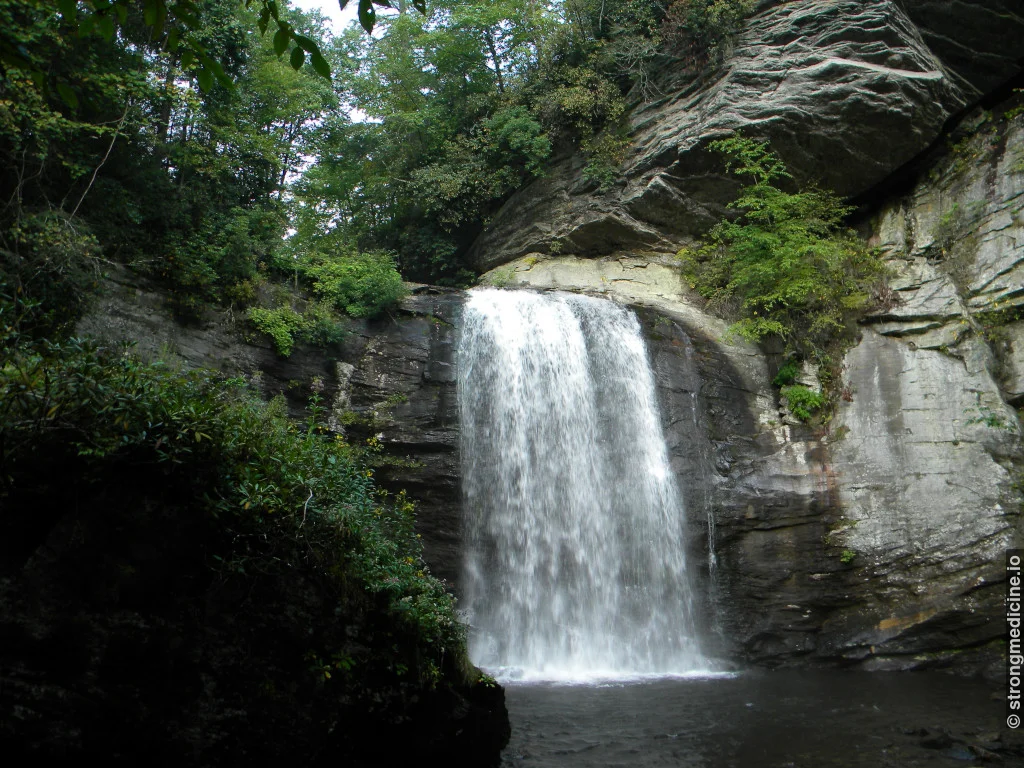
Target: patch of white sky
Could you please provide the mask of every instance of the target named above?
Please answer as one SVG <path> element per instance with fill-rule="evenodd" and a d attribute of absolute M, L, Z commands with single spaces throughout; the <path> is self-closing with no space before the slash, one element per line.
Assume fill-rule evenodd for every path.
<path fill-rule="evenodd" d="M 335 35 L 339 34 L 351 24 L 357 17 L 358 0 L 350 0 L 344 10 L 340 9 L 338 0 L 291 0 L 290 5 L 304 11 L 318 10 L 325 18 L 330 20 L 332 30 Z"/>
<path fill-rule="evenodd" d="M 320 12 L 323 17 L 329 21 L 329 28 L 333 35 L 339 35 L 357 20 L 359 0 L 349 0 L 345 8 L 341 10 L 338 0 L 290 0 L 290 5 L 306 12 L 316 10 Z M 358 108 L 348 107 L 348 113 L 351 120 L 356 123 L 367 122 L 368 116 Z M 387 9 L 377 8 L 379 14 L 388 13 Z"/>
<path fill-rule="evenodd" d="M 345 8 L 341 9 L 338 0 L 290 0 L 290 5 L 306 12 L 317 10 L 329 23 L 329 29 L 333 35 L 339 35 L 356 21 L 358 12 L 358 0 L 349 0 Z M 368 116 L 357 108 L 349 107 L 348 112 L 350 119 L 354 122 L 366 122 Z M 302 170 L 315 160 L 311 157 L 303 157 Z M 285 235 L 286 239 L 295 234 L 296 230 L 289 227 Z"/>

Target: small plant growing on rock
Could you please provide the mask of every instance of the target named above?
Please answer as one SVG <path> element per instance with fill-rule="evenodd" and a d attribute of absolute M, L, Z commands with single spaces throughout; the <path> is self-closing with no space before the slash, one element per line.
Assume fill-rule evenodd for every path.
<path fill-rule="evenodd" d="M 772 382 L 775 386 L 780 387 L 791 385 L 795 382 L 797 376 L 800 372 L 800 365 L 798 361 L 791 358 L 781 367 Z"/>
<path fill-rule="evenodd" d="M 965 424 L 972 425 L 980 424 L 995 429 L 1010 431 L 1014 430 L 1012 424 L 1003 416 L 997 413 L 987 406 L 980 405 L 976 408 L 969 408 L 965 410 L 965 414 L 977 411 L 978 415 L 968 419 Z"/>
<path fill-rule="evenodd" d="M 328 346 L 342 340 L 345 332 L 332 308 L 323 302 L 312 302 L 301 314 L 287 305 L 274 308 L 252 307 L 247 312 L 247 317 L 255 328 L 272 339 L 276 352 L 283 357 L 290 357 L 296 338 L 322 346 Z"/>
<path fill-rule="evenodd" d="M 584 141 L 581 147 L 589 159 L 582 172 L 583 178 L 597 185 L 600 192 L 608 192 L 622 177 L 620 168 L 630 144 L 629 138 L 610 132 L 606 132 L 595 138 Z"/>
<path fill-rule="evenodd" d="M 792 414 L 801 421 L 807 421 L 826 404 L 827 398 L 822 394 L 800 385 L 783 386 L 780 391 L 782 396 L 786 401 Z"/>
<path fill-rule="evenodd" d="M 739 136 L 710 143 L 711 149 L 725 156 L 728 170 L 752 181 L 729 206 L 742 212 L 739 220 L 719 222 L 699 247 L 680 251 L 684 275 L 712 308 L 737 318 L 729 330 L 753 342 L 774 335 L 784 342 L 788 350 L 809 359 L 822 358 L 826 348 L 836 337 L 851 336 L 855 319 L 873 305 L 872 296 L 886 271 L 882 258 L 843 226 L 843 217 L 851 210 L 833 193 L 816 189 L 789 194 L 775 184 L 790 176 L 781 159 L 763 143 Z"/>
<path fill-rule="evenodd" d="M 514 267 L 509 267 L 505 269 L 495 271 L 491 276 L 489 282 L 491 286 L 504 289 L 510 287 L 514 282 L 515 271 Z"/>
<path fill-rule="evenodd" d="M 283 357 L 288 357 L 291 353 L 294 343 L 294 335 L 301 330 L 303 324 L 301 315 L 288 306 L 271 309 L 256 307 L 250 308 L 247 313 L 248 317 L 258 331 L 270 336 L 277 353 Z"/>
<path fill-rule="evenodd" d="M 1008 121 L 1010 121 L 1021 115 L 1024 115 L 1024 102 L 1008 110 L 1004 114 L 1004 118 Z M 1014 89 L 1014 93 L 1019 95 L 1018 98 L 1024 97 L 1024 89 L 1017 88 L 1019 89 Z"/>
<path fill-rule="evenodd" d="M 856 553 L 852 550 L 848 549 L 844 549 L 840 556 L 840 562 L 844 564 L 851 564 L 856 557 Z"/>

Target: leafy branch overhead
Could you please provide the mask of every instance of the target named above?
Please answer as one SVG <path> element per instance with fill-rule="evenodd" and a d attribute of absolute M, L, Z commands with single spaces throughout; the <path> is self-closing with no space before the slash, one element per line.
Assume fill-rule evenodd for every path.
<path fill-rule="evenodd" d="M 72 28 L 79 37 L 97 35 L 109 41 L 128 25 L 141 23 L 149 30 L 150 41 L 158 43 L 164 52 L 179 54 L 183 70 L 194 69 L 200 87 L 205 93 L 211 89 L 215 81 L 226 87 L 231 87 L 232 81 L 225 70 L 224 64 L 212 55 L 200 34 L 204 24 L 202 8 L 191 0 L 54 0 L 52 10 L 58 12 L 62 22 Z M 257 13 L 257 25 L 262 35 L 274 27 L 273 48 L 280 58 L 290 49 L 289 62 L 297 71 L 308 61 L 315 72 L 325 78 L 331 78 L 331 67 L 316 41 L 298 31 L 286 17 L 286 5 L 275 0 L 244 0 L 245 8 Z M 46 73 L 43 64 L 49 51 L 33 49 L 31 42 L 19 39 L 6 29 L 0 31 L 0 75 L 10 67 L 28 72 L 40 88 L 46 87 Z M 367 33 L 372 32 L 377 20 L 376 7 L 394 7 L 389 0 L 358 0 L 358 15 L 360 23 Z M 71 108 L 78 107 L 78 97 L 66 83 L 57 82 L 56 91 Z M 422 13 L 426 12 L 425 0 L 412 0 L 412 6 Z M 39 10 L 38 4 L 23 3 L 26 10 Z M 351 0 L 338 0 L 340 10 L 346 8 Z M 44 12 L 52 2 L 42 2 L 41 8 Z"/>

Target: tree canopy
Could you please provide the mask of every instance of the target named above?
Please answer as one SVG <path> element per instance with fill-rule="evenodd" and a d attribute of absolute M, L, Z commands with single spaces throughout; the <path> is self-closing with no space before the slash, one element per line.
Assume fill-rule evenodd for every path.
<path fill-rule="evenodd" d="M 657 86 L 650 76 L 650 63 L 698 40 L 707 57 L 747 7 L 739 0 L 676 0 L 670 4 L 630 0 L 422 0 L 358 0 L 360 24 L 334 37 L 318 13 L 301 13 L 279 0 L 11 0 L 0 7 L 0 247 L 5 285 L 39 297 L 63 296 L 67 317 L 49 317 L 41 327 L 66 325 L 101 259 L 119 261 L 166 281 L 179 310 L 186 313 L 211 300 L 259 310 L 252 317 L 292 318 L 287 312 L 316 315 L 284 324 L 296 333 L 332 339 L 331 319 L 357 305 L 382 312 L 399 294 L 389 288 L 376 303 L 331 302 L 316 291 L 327 263 L 347 260 L 368 272 L 351 277 L 355 284 L 373 283 L 382 265 L 407 279 L 459 285 L 474 278 L 461 257 L 487 221 L 513 192 L 543 173 L 553 157 L 582 153 L 587 183 L 598 193 L 619 184 L 619 166 L 629 139 L 623 121 L 628 102 L 651 97 Z M 310 299 L 305 311 L 268 287 L 287 282 Z"/>

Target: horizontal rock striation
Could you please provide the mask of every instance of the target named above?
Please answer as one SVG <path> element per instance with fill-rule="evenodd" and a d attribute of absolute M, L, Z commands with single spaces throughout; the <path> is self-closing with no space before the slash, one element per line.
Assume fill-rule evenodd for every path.
<path fill-rule="evenodd" d="M 720 162 L 705 150 L 709 141 L 736 132 L 771 141 L 800 183 L 815 182 L 849 197 L 870 189 L 931 144 L 940 135 L 947 120 L 996 85 L 1019 73 L 1024 55 L 1024 3 L 1006 1 L 994 4 L 831 0 L 800 0 L 771 7 L 749 20 L 718 70 L 695 78 L 666 65 L 656 78 L 665 96 L 631 112 L 632 151 L 622 167 L 624 185 L 603 195 L 581 180 L 581 158 L 562 159 L 548 174 L 512 197 L 473 246 L 467 258 L 482 271 L 532 252 L 601 255 L 621 249 L 667 250 L 705 232 L 721 215 L 723 205 L 735 195 L 735 182 L 724 175 Z"/>

